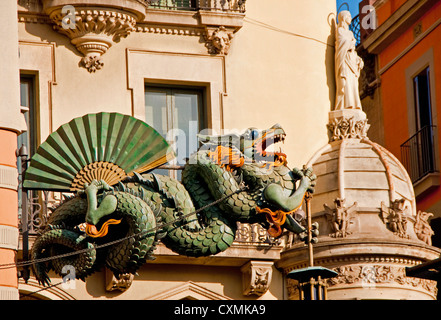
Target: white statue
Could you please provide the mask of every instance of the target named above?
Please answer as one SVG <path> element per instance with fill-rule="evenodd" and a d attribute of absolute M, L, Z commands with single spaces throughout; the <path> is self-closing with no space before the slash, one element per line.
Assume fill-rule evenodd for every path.
<path fill-rule="evenodd" d="M 338 16 L 338 23 L 336 31 L 335 54 L 336 97 L 335 104 L 335 110 L 348 109 L 361 109 L 361 103 L 359 95 L 359 80 L 360 72 L 364 65 L 363 61 L 358 55 L 355 49 L 356 41 L 352 32 L 348 29 L 352 19 L 349 11 L 341 11 Z"/>

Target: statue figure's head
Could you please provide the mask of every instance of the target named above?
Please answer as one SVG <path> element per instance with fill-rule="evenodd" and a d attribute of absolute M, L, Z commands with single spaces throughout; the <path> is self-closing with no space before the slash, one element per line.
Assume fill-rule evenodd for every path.
<path fill-rule="evenodd" d="M 340 26 L 343 24 L 350 25 L 352 21 L 351 13 L 345 9 L 338 14 L 338 25 Z"/>

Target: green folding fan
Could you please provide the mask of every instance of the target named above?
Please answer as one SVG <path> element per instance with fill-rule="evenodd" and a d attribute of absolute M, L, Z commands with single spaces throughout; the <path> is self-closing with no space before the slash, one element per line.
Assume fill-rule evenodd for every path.
<path fill-rule="evenodd" d="M 111 186 L 135 172 L 142 173 L 168 162 L 175 157 L 173 150 L 161 135 L 146 123 L 133 117 L 116 113 L 104 113 L 90 114 L 74 119 L 60 127 L 48 137 L 46 141 L 40 145 L 36 153 L 32 158 L 26 171 L 23 187 L 30 189 L 34 189 L 58 191 L 76 191 L 84 189 L 84 185 L 94 180 L 103 180 Z"/>

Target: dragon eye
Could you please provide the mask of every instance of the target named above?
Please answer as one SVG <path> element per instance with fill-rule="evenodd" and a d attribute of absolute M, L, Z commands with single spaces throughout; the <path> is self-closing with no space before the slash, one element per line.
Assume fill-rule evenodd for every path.
<path fill-rule="evenodd" d="M 250 133 L 251 137 L 253 140 L 258 138 L 259 134 L 259 131 L 255 129 L 252 129 Z"/>

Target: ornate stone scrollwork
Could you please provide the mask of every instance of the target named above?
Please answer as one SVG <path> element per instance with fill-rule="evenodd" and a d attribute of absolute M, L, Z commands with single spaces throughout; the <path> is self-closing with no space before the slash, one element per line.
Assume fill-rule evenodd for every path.
<path fill-rule="evenodd" d="M 367 132 L 370 126 L 367 122 L 367 119 L 355 120 L 355 117 L 339 117 L 333 119 L 327 126 L 329 133 L 329 138 L 330 142 L 343 139 L 353 138 L 362 139 L 367 137 Z"/>
<path fill-rule="evenodd" d="M 215 29 L 207 28 L 205 36 L 206 42 L 206 46 L 210 54 L 218 54 L 227 55 L 233 38 L 233 32 L 229 30 L 223 26 L 221 26 Z"/>
<path fill-rule="evenodd" d="M 336 238 L 343 238 L 352 233 L 349 230 L 350 221 L 353 217 L 353 212 L 357 211 L 357 202 L 346 208 L 345 199 L 338 198 L 334 200 L 335 208 L 331 208 L 325 203 L 324 206 L 326 212 L 326 216 L 333 232 L 329 236 Z"/>
<path fill-rule="evenodd" d="M 76 5 L 69 5 L 67 0 L 66 5 L 46 8 L 49 17 L 54 24 L 54 29 L 69 38 L 78 51 L 84 55 L 79 64 L 90 72 L 95 72 L 103 67 L 102 55 L 115 43 L 128 36 L 135 28 L 136 23 L 144 14 L 140 11 L 118 9 L 110 5 L 91 7 Z"/>
<path fill-rule="evenodd" d="M 383 201 L 381 204 L 381 209 L 380 216 L 382 220 L 386 225 L 388 229 L 398 236 L 402 238 L 409 239 L 409 235 L 407 233 L 407 221 L 406 212 L 408 208 L 405 204 L 405 199 L 397 199 L 392 202 L 390 207 L 386 206 Z"/>
<path fill-rule="evenodd" d="M 255 261 L 250 261 L 241 268 L 243 278 L 243 294 L 247 296 L 254 295 L 261 296 L 267 292 L 272 280 L 272 270 L 273 262 Z"/>
<path fill-rule="evenodd" d="M 358 265 L 342 266 L 333 269 L 340 275 L 326 280 L 329 287 L 340 285 L 354 284 L 359 283 L 365 288 L 372 287 L 381 284 L 391 284 L 415 287 L 420 287 L 435 296 L 437 291 L 436 285 L 436 281 L 434 281 L 418 278 L 407 277 L 405 271 L 405 267 L 376 264 L 368 264 L 364 265 Z"/>

